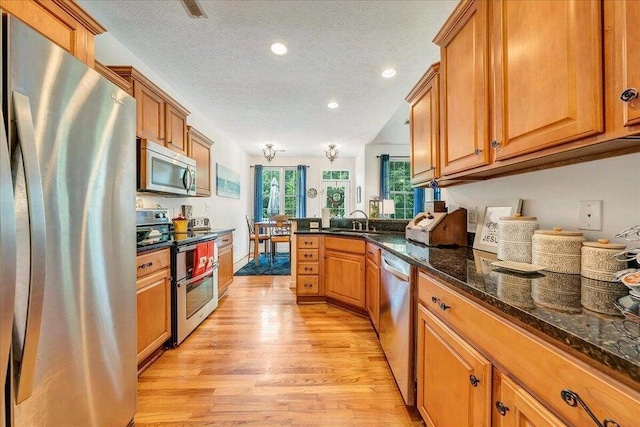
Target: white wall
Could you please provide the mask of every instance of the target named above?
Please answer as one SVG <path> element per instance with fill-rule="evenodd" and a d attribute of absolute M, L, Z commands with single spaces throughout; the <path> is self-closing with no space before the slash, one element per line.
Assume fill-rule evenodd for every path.
<path fill-rule="evenodd" d="M 612 240 L 616 233 L 627 227 L 640 224 L 640 154 L 632 154 L 624 156 L 611 158 L 562 167 L 445 188 L 442 191 L 442 197 L 450 208 L 455 206 L 470 208 L 477 206 L 482 213 L 487 201 L 518 198 L 523 200 L 523 214 L 537 217 L 542 229 L 547 229 L 557 226 L 573 230 L 577 229 L 578 219 L 578 200 L 603 200 L 603 231 L 583 231 L 586 239 L 608 238 Z M 475 226 L 469 225 L 469 231 L 475 232 Z M 616 240 L 621 243 L 630 243 L 623 240 Z"/>
<path fill-rule="evenodd" d="M 325 157 L 285 157 L 278 155 L 269 164 L 264 157 L 250 157 L 249 160 L 250 165 L 260 164 L 266 167 L 274 166 L 283 167 L 294 167 L 298 165 L 306 165 L 310 167 L 307 170 L 307 189 L 314 188 L 318 191 L 318 195 L 314 198 L 306 197 L 307 209 L 307 217 L 316 217 L 321 218 L 321 214 L 323 195 L 321 191 L 321 172 L 324 170 L 349 170 L 351 174 L 350 205 L 351 210 L 355 209 L 355 183 L 354 179 L 355 169 L 355 159 L 351 157 L 339 157 L 332 163 Z M 249 203 L 253 206 L 253 190 L 254 169 L 251 167 L 250 180 L 250 185 L 251 191 Z"/>
<path fill-rule="evenodd" d="M 158 197 L 145 194 L 138 194 L 146 207 L 153 207 L 157 204 L 170 209 L 172 215 L 177 214 L 183 204 L 193 205 L 193 215 L 209 217 L 213 228 L 235 228 L 234 237 L 234 261 L 238 261 L 248 253 L 248 234 L 245 217 L 250 210 L 252 183 L 249 178 L 249 165 L 247 153 L 218 129 L 215 125 L 215 118 L 207 117 L 201 113 L 186 99 L 179 94 L 165 81 L 152 71 L 153 64 L 145 64 L 108 32 L 96 37 L 95 54 L 98 61 L 106 65 L 132 65 L 163 90 L 191 112 L 187 119 L 188 124 L 192 126 L 209 138 L 214 141 L 211 151 L 212 191 L 213 195 L 209 197 L 175 198 Z M 240 174 L 241 188 L 241 199 L 234 199 L 215 196 L 215 179 L 216 161 Z"/>
<path fill-rule="evenodd" d="M 365 175 L 366 168 L 366 149 L 367 145 L 363 145 L 358 151 L 354 160 L 355 176 L 355 182 L 354 184 L 356 188 L 360 187 L 361 195 L 361 201 L 358 203 L 356 199 L 355 208 L 364 211 L 368 213 L 368 202 L 365 196 L 365 188 L 367 187 Z"/>

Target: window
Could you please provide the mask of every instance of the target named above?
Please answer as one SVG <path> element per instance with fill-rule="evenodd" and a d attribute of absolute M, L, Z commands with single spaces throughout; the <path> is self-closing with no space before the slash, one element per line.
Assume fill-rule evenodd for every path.
<path fill-rule="evenodd" d="M 394 200 L 395 204 L 395 215 L 392 215 L 392 218 L 401 219 L 409 219 L 413 218 L 414 192 L 410 180 L 410 161 L 400 158 L 390 158 L 389 167 L 389 182 L 390 198 Z"/>
<path fill-rule="evenodd" d="M 350 199 L 350 172 L 347 170 L 326 170 L 322 172 L 323 207 L 328 208 L 331 215 L 340 218 L 344 217 L 349 213 Z"/>
<path fill-rule="evenodd" d="M 262 206 L 263 218 L 267 218 L 273 215 L 283 214 L 295 217 L 297 210 L 297 191 L 296 187 L 297 171 L 295 168 L 272 168 L 264 167 L 262 174 L 262 183 L 263 189 L 262 196 L 263 202 Z"/>

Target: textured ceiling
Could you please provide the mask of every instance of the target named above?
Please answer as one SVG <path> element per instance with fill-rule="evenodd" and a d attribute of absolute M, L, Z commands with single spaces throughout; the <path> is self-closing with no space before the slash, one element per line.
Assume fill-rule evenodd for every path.
<path fill-rule="evenodd" d="M 323 151 L 329 143 L 336 143 L 345 156 L 353 156 L 361 145 L 372 141 L 399 108 L 404 98 L 431 63 L 438 60 L 439 50 L 431 41 L 457 3 L 457 0 L 389 1 L 200 1 L 208 19 L 190 19 L 179 0 L 79 0 L 80 4 L 107 28 L 109 32 L 205 115 L 225 134 L 244 147 L 249 154 L 259 155 L 264 143 L 271 142 L 276 148 L 287 150 L 282 156 L 324 156 Z M 270 52 L 270 45 L 277 41 L 284 43 L 290 51 L 284 56 L 276 56 Z M 391 79 L 383 79 L 380 72 L 389 67 L 397 68 L 397 75 Z M 331 101 L 339 102 L 340 107 L 332 111 L 325 106 Z"/>

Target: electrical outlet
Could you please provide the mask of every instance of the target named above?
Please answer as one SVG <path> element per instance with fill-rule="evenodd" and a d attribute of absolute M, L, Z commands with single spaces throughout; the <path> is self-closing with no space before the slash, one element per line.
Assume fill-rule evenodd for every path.
<path fill-rule="evenodd" d="M 468 223 L 471 224 L 476 224 L 477 222 L 477 207 L 470 207 L 467 209 L 468 213 Z"/>
<path fill-rule="evenodd" d="M 602 230 L 602 207 L 603 201 L 597 200 L 591 201 L 579 201 L 579 212 L 578 229 L 585 230 Z"/>
<path fill-rule="evenodd" d="M 210 205 L 207 203 L 205 203 L 205 211 L 210 211 Z"/>

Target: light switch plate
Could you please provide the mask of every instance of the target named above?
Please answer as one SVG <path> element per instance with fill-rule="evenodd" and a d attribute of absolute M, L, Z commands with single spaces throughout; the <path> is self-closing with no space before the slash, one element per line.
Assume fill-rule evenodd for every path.
<path fill-rule="evenodd" d="M 599 200 L 592 200 L 590 201 L 579 201 L 579 212 L 578 229 L 585 230 L 602 230 L 602 209 L 603 201 Z"/>
<path fill-rule="evenodd" d="M 468 223 L 471 224 L 476 224 L 477 222 L 477 207 L 473 206 L 471 206 L 467 208 L 468 212 Z"/>

